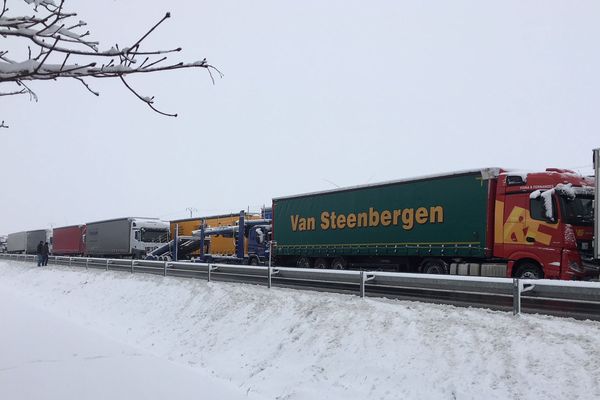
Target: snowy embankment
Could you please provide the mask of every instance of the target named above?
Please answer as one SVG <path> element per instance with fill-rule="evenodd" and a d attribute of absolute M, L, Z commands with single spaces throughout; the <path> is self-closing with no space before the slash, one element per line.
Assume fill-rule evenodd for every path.
<path fill-rule="evenodd" d="M 0 398 L 15 400 L 37 399 L 52 400 L 74 399 L 81 400 L 127 400 L 134 399 L 155 400 L 197 398 L 200 394 L 206 398 L 229 400 L 248 400 L 247 394 L 229 383 L 210 376 L 206 373 L 147 354 L 134 348 L 110 339 L 30 304 L 22 297 L 0 287 L 0 313 L 2 324 L 0 331 Z"/>
<path fill-rule="evenodd" d="M 43 269 L 28 264 L 0 262 L 0 289 L 14 291 L 49 311 L 112 339 L 162 358 L 186 365 L 229 382 L 245 393 L 276 399 L 580 399 L 600 398 L 600 323 L 531 315 L 515 317 L 507 313 L 383 299 L 361 299 L 355 296 L 312 292 L 176 278 L 51 266 Z"/>

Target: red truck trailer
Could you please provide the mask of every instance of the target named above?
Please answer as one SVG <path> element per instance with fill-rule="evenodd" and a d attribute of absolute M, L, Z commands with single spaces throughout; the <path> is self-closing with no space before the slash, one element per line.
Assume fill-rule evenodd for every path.
<path fill-rule="evenodd" d="M 73 256 L 85 254 L 85 241 L 86 225 L 74 225 L 70 226 L 55 228 L 53 230 L 53 254 L 58 255 Z"/>
<path fill-rule="evenodd" d="M 273 239 L 276 243 L 275 254 L 280 265 L 322 268 L 384 268 L 423 273 L 533 278 L 582 279 L 598 277 L 600 262 L 593 257 L 594 181 L 568 170 L 550 168 L 542 172 L 523 173 L 493 168 L 468 171 L 381 183 L 273 199 Z"/>

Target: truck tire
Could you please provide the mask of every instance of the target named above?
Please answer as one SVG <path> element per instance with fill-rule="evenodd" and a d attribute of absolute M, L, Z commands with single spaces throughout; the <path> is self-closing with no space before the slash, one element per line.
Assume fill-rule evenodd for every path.
<path fill-rule="evenodd" d="M 311 268 L 311 262 L 310 258 L 306 257 L 299 257 L 296 261 L 296 267 L 301 268 Z"/>
<path fill-rule="evenodd" d="M 249 261 L 249 265 L 253 266 L 257 266 L 259 265 L 259 261 L 257 257 L 250 257 Z"/>
<path fill-rule="evenodd" d="M 425 274 L 449 274 L 448 267 L 446 262 L 440 259 L 431 259 L 423 262 L 421 272 Z"/>
<path fill-rule="evenodd" d="M 324 258 L 318 258 L 315 260 L 314 267 L 314 268 L 319 269 L 325 269 L 329 268 L 329 260 L 328 260 Z"/>
<path fill-rule="evenodd" d="M 531 262 L 524 262 L 519 265 L 515 274 L 513 275 L 517 278 L 522 279 L 543 279 L 544 275 L 542 270 L 537 263 Z"/>
<path fill-rule="evenodd" d="M 341 257 L 336 257 L 338 258 L 334 258 L 331 264 L 331 268 L 333 269 L 342 270 L 346 268 L 347 264 L 346 260 L 345 259 Z"/>

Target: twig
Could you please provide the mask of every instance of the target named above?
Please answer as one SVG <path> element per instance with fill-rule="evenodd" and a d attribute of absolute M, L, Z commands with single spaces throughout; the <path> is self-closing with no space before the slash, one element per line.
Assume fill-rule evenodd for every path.
<path fill-rule="evenodd" d="M 154 111 L 162 115 L 171 117 L 175 117 L 179 116 L 175 113 L 176 114 L 171 114 L 164 112 L 161 111 L 155 108 L 152 103 L 154 98 L 148 98 L 140 96 L 125 80 L 121 75 L 120 78 L 124 85 L 139 99 L 145 103 Z"/>
<path fill-rule="evenodd" d="M 34 16 L 9 16 L 8 0 L 2 0 L 1 12 L 0 37 L 22 39 L 29 42 L 27 60 L 17 61 L 7 57 L 8 51 L 0 50 L 0 85 L 11 82 L 21 87 L 19 90 L 7 90 L 0 92 L 0 96 L 29 94 L 31 100 L 38 100 L 36 93 L 23 82 L 54 80 L 68 78 L 78 80 L 92 95 L 99 96 L 99 92 L 91 88 L 87 78 L 119 78 L 127 89 L 154 111 L 164 116 L 177 117 L 176 113 L 163 112 L 154 106 L 154 97 L 142 97 L 125 79 L 128 75 L 154 73 L 164 71 L 193 68 L 202 68 L 206 69 L 213 84 L 215 83 L 214 71 L 222 78 L 222 73 L 204 60 L 192 63 L 172 62 L 169 58 L 171 54 L 182 51 L 181 46 L 164 50 L 140 50 L 142 43 L 162 24 L 172 15 L 168 12 L 148 30 L 130 47 L 123 47 L 118 45 L 106 51 L 98 51 L 98 41 L 88 40 L 89 30 L 82 33 L 80 29 L 87 25 L 84 21 L 69 20 L 78 14 L 64 11 L 65 0 L 59 0 L 58 4 L 48 1 L 26 1 L 34 6 Z M 58 64 L 50 63 L 51 58 L 61 57 Z M 3 64 L 8 64 L 10 68 L 2 68 Z M 138 57 L 144 60 L 140 63 Z M 2 127 L 8 127 L 3 122 Z"/>

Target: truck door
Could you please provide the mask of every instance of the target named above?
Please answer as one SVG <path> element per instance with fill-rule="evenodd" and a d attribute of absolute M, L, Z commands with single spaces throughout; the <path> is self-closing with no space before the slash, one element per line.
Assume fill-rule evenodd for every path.
<path fill-rule="evenodd" d="M 559 233 L 559 218 L 556 195 L 553 194 L 547 198 L 543 196 L 538 196 L 534 198 L 530 198 L 530 210 L 527 216 L 527 232 L 525 240 L 529 243 L 533 243 L 534 250 L 543 264 L 544 272 L 546 277 L 557 277 L 560 273 L 560 267 L 562 243 Z"/>
<path fill-rule="evenodd" d="M 556 204 L 556 199 L 552 196 L 552 208 L 546 209 L 544 197 L 530 198 L 530 193 L 506 194 L 503 213 L 504 221 L 502 232 L 503 256 L 510 260 L 518 261 L 524 259 L 532 259 L 538 262 L 544 271 L 547 278 L 560 273 L 560 256 L 561 242 L 558 238 L 558 216 Z"/>

